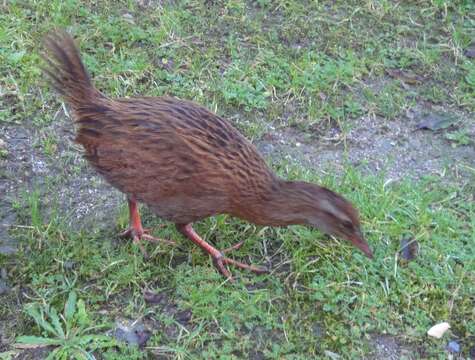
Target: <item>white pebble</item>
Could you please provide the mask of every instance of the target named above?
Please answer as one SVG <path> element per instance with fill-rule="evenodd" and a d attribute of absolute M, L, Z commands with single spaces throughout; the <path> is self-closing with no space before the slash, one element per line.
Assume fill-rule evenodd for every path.
<path fill-rule="evenodd" d="M 431 327 L 427 332 L 428 335 L 435 338 L 440 339 L 443 335 L 450 327 L 449 323 L 445 322 L 442 322 Z"/>

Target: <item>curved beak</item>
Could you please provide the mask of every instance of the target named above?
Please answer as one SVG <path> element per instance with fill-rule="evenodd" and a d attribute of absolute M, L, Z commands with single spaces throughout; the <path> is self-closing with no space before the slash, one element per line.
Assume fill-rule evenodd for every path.
<path fill-rule="evenodd" d="M 350 240 L 354 246 L 361 250 L 368 258 L 372 259 L 373 258 L 373 254 L 368 244 L 365 240 L 361 232 L 359 232 L 353 236 Z"/>

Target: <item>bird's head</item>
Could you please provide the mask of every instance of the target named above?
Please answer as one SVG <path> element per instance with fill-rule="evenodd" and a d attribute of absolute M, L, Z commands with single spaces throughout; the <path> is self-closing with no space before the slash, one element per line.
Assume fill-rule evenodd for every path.
<path fill-rule="evenodd" d="M 311 183 L 299 182 L 286 182 L 284 186 L 284 197 L 286 202 L 291 206 L 294 217 L 294 222 L 311 226 L 317 228 L 326 234 L 333 235 L 348 241 L 363 252 L 367 257 L 372 258 L 373 254 L 361 231 L 359 216 L 357 211 L 350 202 L 340 195 L 330 190 Z"/>

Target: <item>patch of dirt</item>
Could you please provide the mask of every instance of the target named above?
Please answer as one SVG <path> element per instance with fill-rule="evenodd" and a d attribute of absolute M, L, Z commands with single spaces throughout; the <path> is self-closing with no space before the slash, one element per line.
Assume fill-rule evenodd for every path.
<path fill-rule="evenodd" d="M 396 360 L 405 359 L 410 360 L 416 358 L 417 351 L 405 345 L 400 344 L 400 343 L 395 337 L 388 335 L 374 335 L 370 342 L 372 348 L 374 348 L 374 353 L 367 359 L 376 360 L 384 359 L 389 360 Z"/>
<path fill-rule="evenodd" d="M 191 309 L 181 309 L 173 299 L 173 295 L 171 291 L 144 291 L 144 298 L 149 310 L 143 320 L 144 324 L 155 333 L 160 334 L 166 344 L 169 340 L 175 340 L 181 337 L 182 331 L 191 332 L 197 329 L 192 320 L 193 314 Z M 151 351 L 158 358 L 169 358 L 170 353 L 165 349 L 159 347 Z"/>
<path fill-rule="evenodd" d="M 274 131 L 264 136 L 257 144 L 260 151 L 266 156 L 276 161 L 285 158 L 320 172 L 342 169 L 344 164 L 352 164 L 365 173 L 384 175 L 386 179 L 397 180 L 405 178 L 418 179 L 425 175 L 451 176 L 462 180 L 472 174 L 475 167 L 475 143 L 455 147 L 444 137 L 451 129 L 435 132 L 424 130 L 416 130 L 416 125 L 420 122 L 424 109 L 417 108 L 407 112 L 406 117 L 387 120 L 377 117 L 363 117 L 354 121 L 345 139 L 339 128 L 332 127 L 315 134 L 304 133 L 292 128 Z M 468 137 L 475 139 L 475 118 L 462 114 L 457 114 L 463 119 L 462 123 Z"/>
<path fill-rule="evenodd" d="M 36 128 L 32 125 L 7 125 L 0 128 L 0 137 L 6 151 L 6 156 L 0 157 L 0 227 L 0 254 L 11 254 L 15 252 L 17 245 L 15 239 L 10 236 L 10 230 L 22 222 L 14 208 L 16 202 L 27 204 L 28 193 L 37 190 L 40 197 L 41 212 L 45 222 L 55 213 L 60 214 L 66 225 L 74 229 L 87 228 L 97 231 L 103 228 L 113 226 L 120 205 L 123 201 L 123 196 L 117 191 L 105 183 L 86 163 L 82 157 L 80 147 L 73 143 L 74 133 L 72 122 L 61 113 L 53 125 L 40 129 Z M 53 154 L 46 155 L 42 141 L 52 138 L 56 140 L 56 145 Z M 22 216 L 29 217 L 28 212 Z M 24 205 L 22 211 L 26 212 Z"/>

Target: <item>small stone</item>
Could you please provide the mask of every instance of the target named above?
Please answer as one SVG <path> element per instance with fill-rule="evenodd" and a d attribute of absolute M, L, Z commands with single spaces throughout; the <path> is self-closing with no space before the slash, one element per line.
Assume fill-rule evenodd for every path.
<path fill-rule="evenodd" d="M 443 322 L 438 324 L 437 324 L 430 328 L 427 332 L 428 335 L 435 338 L 440 339 L 444 334 L 450 327 L 449 323 L 445 322 Z"/>
<path fill-rule="evenodd" d="M 274 150 L 274 146 L 270 143 L 263 143 L 258 146 L 259 151 L 265 155 L 267 155 L 271 154 Z"/>
<path fill-rule="evenodd" d="M 446 348 L 450 353 L 459 353 L 460 351 L 460 346 L 457 341 L 452 340 L 452 341 L 449 342 Z"/>
<path fill-rule="evenodd" d="M 15 254 L 18 250 L 16 247 L 8 245 L 2 245 L 4 246 L 0 246 L 0 254 L 5 255 L 11 255 Z"/>

